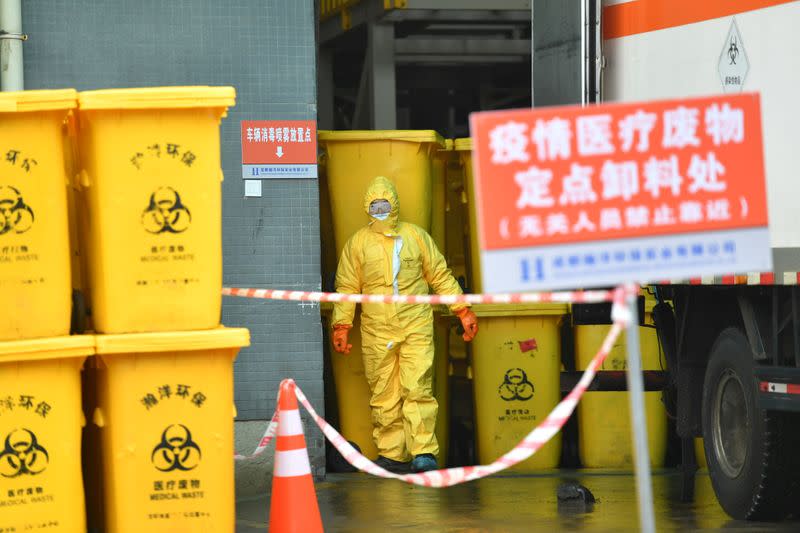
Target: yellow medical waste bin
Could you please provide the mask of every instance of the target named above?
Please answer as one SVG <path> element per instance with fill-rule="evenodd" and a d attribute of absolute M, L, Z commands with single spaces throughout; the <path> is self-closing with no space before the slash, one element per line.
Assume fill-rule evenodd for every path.
<path fill-rule="evenodd" d="M 526 304 L 522 305 L 475 305 L 474 310 L 479 319 L 479 333 L 472 342 L 477 447 L 480 464 L 488 464 L 512 449 L 549 414 L 561 399 L 560 386 L 561 351 L 559 324 L 568 310 L 567 304 Z M 512 471 L 527 472 L 558 467 L 561 451 L 561 434 L 559 433 L 531 458 L 512 468 Z"/>
<path fill-rule="evenodd" d="M 480 251 L 478 237 L 476 206 L 472 161 L 472 138 L 463 138 L 455 140 L 454 148 L 458 153 L 463 169 L 463 184 L 466 195 L 466 221 L 468 225 L 468 244 L 469 248 L 467 258 L 470 288 L 472 293 L 483 293 L 480 260 Z"/>
<path fill-rule="evenodd" d="M 385 176 L 396 185 L 400 200 L 400 217 L 402 221 L 413 223 L 430 232 L 431 228 L 432 185 L 433 179 L 433 153 L 444 146 L 444 139 L 433 131 L 319 131 L 319 144 L 326 154 L 328 183 L 330 190 L 337 254 L 337 258 L 347 240 L 369 221 L 364 209 L 363 198 L 370 181 L 377 176 Z"/>
<path fill-rule="evenodd" d="M 444 254 L 446 249 L 446 216 L 447 194 L 447 167 L 453 153 L 453 141 L 446 138 L 444 148 L 434 151 L 432 161 L 432 180 L 430 233 L 439 250 Z"/>
<path fill-rule="evenodd" d="M 96 340 L 97 362 L 97 405 L 93 414 L 93 423 L 99 427 L 103 475 L 105 530 L 117 532 L 234 531 L 235 516 L 234 495 L 233 362 L 240 348 L 250 343 L 247 329 L 219 328 L 206 331 L 153 333 L 98 336 Z"/>
<path fill-rule="evenodd" d="M 0 531 L 85 531 L 84 494 L 81 472 L 81 428 L 85 421 L 81 406 L 81 368 L 86 357 L 94 352 L 94 340 L 90 335 L 15 341 L 0 343 L 0 458 Z"/>
<path fill-rule="evenodd" d="M 472 287 L 468 285 L 466 263 L 466 251 L 465 240 L 469 237 L 468 220 L 466 212 L 467 202 L 467 197 L 464 187 L 464 172 L 463 167 L 458 157 L 451 152 L 451 156 L 447 162 L 446 175 L 445 233 L 445 247 L 442 251 L 446 258 L 448 265 L 457 279 L 463 279 L 469 292 L 473 292 Z"/>
<path fill-rule="evenodd" d="M 221 180 L 219 123 L 236 100 L 233 87 L 166 87 L 91 91 L 79 93 L 80 119 L 79 129 L 82 165 L 79 182 L 88 200 L 88 261 L 93 319 L 96 331 L 104 333 L 210 329 L 218 326 L 220 320 L 222 272 L 221 225 Z"/>
<path fill-rule="evenodd" d="M 449 330 L 453 317 L 445 315 L 434 307 L 434 334 L 435 350 L 434 369 L 433 392 L 438 404 L 438 409 L 435 432 L 439 446 L 439 452 L 437 460 L 440 467 L 446 466 L 448 460 L 450 409 L 450 399 L 448 343 Z"/>
<path fill-rule="evenodd" d="M 70 255 L 67 206 L 67 187 L 69 180 L 66 170 L 67 155 L 65 121 L 77 106 L 77 92 L 72 89 L 0 93 L 0 283 L 5 301 L 0 317 L 0 340 L 63 336 L 70 333 L 71 290 Z"/>
<path fill-rule="evenodd" d="M 587 392 L 578 404 L 579 438 L 579 452 L 583 466 L 589 468 L 628 469 L 633 468 L 633 455 L 628 392 Z M 651 466 L 658 468 L 664 465 L 667 448 L 667 413 L 661 398 L 661 391 L 645 392 L 645 406 Z M 576 364 L 577 370 L 584 370 L 597 352 L 610 329 L 610 325 L 576 325 L 574 329 Z M 666 361 L 660 350 L 651 312 L 656 301 L 647 300 L 644 325 L 639 328 L 643 370 L 666 370 Z M 618 338 L 600 370 L 624 370 L 628 367 L 624 332 Z"/>

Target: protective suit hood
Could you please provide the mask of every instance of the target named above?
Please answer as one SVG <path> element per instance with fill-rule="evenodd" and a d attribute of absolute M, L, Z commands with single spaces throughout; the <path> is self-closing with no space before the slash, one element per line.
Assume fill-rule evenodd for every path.
<path fill-rule="evenodd" d="M 382 176 L 378 176 L 373 179 L 368 188 L 365 194 L 363 208 L 370 220 L 369 224 L 371 229 L 376 232 L 388 235 L 393 235 L 397 228 L 399 220 L 399 198 L 394 184 L 388 179 Z M 391 207 L 391 211 L 388 217 L 382 221 L 369 217 L 369 207 L 372 201 L 384 199 L 390 203 Z"/>

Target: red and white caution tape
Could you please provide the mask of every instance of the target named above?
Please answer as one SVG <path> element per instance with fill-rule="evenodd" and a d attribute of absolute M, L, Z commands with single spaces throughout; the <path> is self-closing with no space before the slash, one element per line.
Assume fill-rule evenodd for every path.
<path fill-rule="evenodd" d="M 401 475 L 392 473 L 376 465 L 360 453 L 316 412 L 300 388 L 295 385 L 295 389 L 298 400 L 307 410 L 328 439 L 348 462 L 357 469 L 379 477 L 396 479 L 412 484 L 429 487 L 448 487 L 486 477 L 511 467 L 527 459 L 538 451 L 562 428 L 576 408 L 580 399 L 592 382 L 598 370 L 611 350 L 622 329 L 631 323 L 631 314 L 625 307 L 625 297 L 636 289 L 629 286 L 612 291 L 614 306 L 612 313 L 615 321 L 598 352 L 589 364 L 578 383 L 573 389 L 553 410 L 540 425 L 535 428 L 514 448 L 490 464 L 439 470 L 416 474 Z M 271 438 L 269 427 L 259 447 L 265 446 Z"/>
<path fill-rule="evenodd" d="M 268 425 L 263 436 L 255 450 L 252 454 L 247 456 L 238 454 L 234 455 L 234 460 L 246 460 L 254 458 L 262 454 L 268 446 L 277 433 L 278 423 L 278 410 L 276 409 L 269 424 Z"/>
<path fill-rule="evenodd" d="M 528 293 L 483 294 L 439 295 L 374 295 L 295 291 L 268 289 L 238 288 L 223 288 L 222 295 L 240 297 L 290 301 L 376 303 L 451 305 L 464 303 L 473 304 L 508 304 L 531 303 L 593 303 L 614 301 L 614 290 L 573 291 Z"/>

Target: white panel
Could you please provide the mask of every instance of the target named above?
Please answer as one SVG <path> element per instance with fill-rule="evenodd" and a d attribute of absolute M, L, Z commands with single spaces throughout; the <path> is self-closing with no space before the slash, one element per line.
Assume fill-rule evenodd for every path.
<path fill-rule="evenodd" d="M 798 168 L 798 125 L 800 121 L 800 70 L 797 60 L 800 55 L 800 40 L 796 35 L 800 12 L 800 1 L 735 15 L 749 63 L 749 70 L 744 85 L 744 92 L 760 92 L 762 100 L 766 169 L 772 247 L 799 247 L 800 243 L 797 216 L 800 197 L 800 172 Z M 719 94 L 723 92 L 718 72 L 718 63 L 733 17 L 723 18 L 606 41 L 604 51 L 608 62 L 605 74 L 605 97 L 607 101 L 635 101 Z"/>

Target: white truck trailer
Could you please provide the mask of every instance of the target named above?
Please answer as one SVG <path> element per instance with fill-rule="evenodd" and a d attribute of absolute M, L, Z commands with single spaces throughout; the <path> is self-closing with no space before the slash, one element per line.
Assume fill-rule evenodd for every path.
<path fill-rule="evenodd" d="M 773 272 L 748 272 L 674 282 L 657 286 L 660 297 L 674 305 L 658 305 L 655 315 L 659 337 L 668 359 L 678 435 L 684 439 L 685 460 L 690 455 L 692 439 L 702 437 L 712 484 L 721 506 L 735 519 L 780 519 L 800 510 L 800 287 L 798 283 L 800 267 L 800 148 L 797 135 L 800 124 L 800 38 L 795 34 L 800 23 L 800 1 L 771 0 L 587 0 L 584 5 L 584 95 L 586 101 L 624 102 L 706 95 L 742 91 L 760 93 L 761 99 Z"/>

